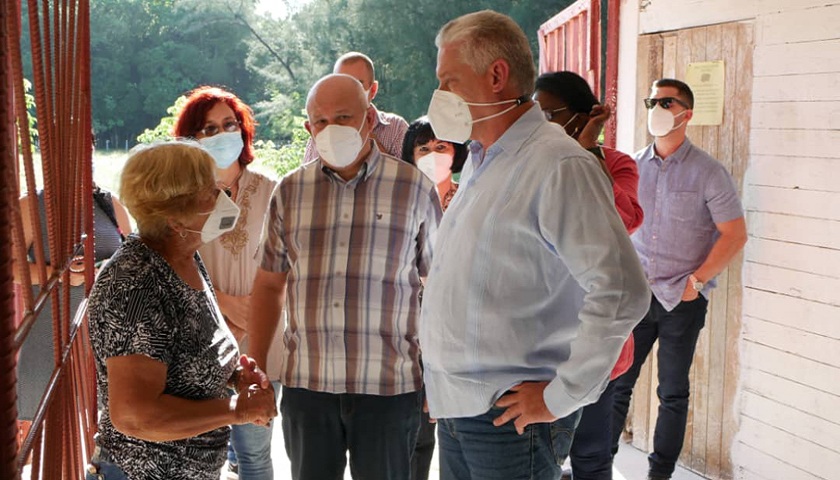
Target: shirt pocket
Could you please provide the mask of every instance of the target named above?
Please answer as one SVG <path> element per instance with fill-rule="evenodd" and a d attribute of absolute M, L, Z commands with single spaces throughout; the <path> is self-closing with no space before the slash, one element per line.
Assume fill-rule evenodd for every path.
<path fill-rule="evenodd" d="M 668 219 L 686 225 L 690 225 L 695 223 L 699 217 L 703 207 L 704 206 L 699 192 L 685 191 L 673 192 L 668 195 L 668 203 L 666 206 L 666 215 Z"/>
<path fill-rule="evenodd" d="M 374 267 L 387 270 L 398 269 L 409 259 L 410 247 L 417 235 L 417 230 L 413 228 L 412 219 L 402 212 L 372 209 L 367 213 L 368 223 L 367 240 L 370 244 L 371 259 Z"/>

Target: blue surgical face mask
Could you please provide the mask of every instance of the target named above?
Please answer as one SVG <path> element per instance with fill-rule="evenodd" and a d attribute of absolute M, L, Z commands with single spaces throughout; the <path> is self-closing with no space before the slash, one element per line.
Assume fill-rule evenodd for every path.
<path fill-rule="evenodd" d="M 239 157 L 244 147 L 244 143 L 242 139 L 242 134 L 239 130 L 234 132 L 223 132 L 210 137 L 206 137 L 198 140 L 200 144 L 204 147 L 213 158 L 216 164 L 219 169 L 225 169 L 231 166 Z"/>

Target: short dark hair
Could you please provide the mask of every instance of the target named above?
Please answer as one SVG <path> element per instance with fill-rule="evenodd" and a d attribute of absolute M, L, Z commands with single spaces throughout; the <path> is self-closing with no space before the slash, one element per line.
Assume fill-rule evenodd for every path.
<path fill-rule="evenodd" d="M 594 106 L 599 103 L 587 81 L 576 73 L 569 71 L 554 72 L 544 73 L 537 78 L 535 87 L 536 91 L 541 91 L 549 94 L 563 101 L 569 108 L 572 112 L 582 114 L 589 114 Z"/>
<path fill-rule="evenodd" d="M 417 119 L 410 124 L 405 135 L 402 147 L 402 160 L 414 165 L 414 148 L 418 145 L 424 144 L 436 138 L 430 123 L 427 117 L 424 116 Z M 452 173 L 459 173 L 462 169 L 468 154 L 468 150 L 465 144 L 460 144 L 452 142 L 447 142 L 453 145 L 455 152 L 451 169 Z"/>
<path fill-rule="evenodd" d="M 665 78 L 654 81 L 653 86 L 657 88 L 666 87 L 671 87 L 677 89 L 679 95 L 683 97 L 682 99 L 689 105 L 689 109 L 693 109 L 694 105 L 694 96 L 692 90 L 686 83 L 676 79 L 668 78 Z"/>

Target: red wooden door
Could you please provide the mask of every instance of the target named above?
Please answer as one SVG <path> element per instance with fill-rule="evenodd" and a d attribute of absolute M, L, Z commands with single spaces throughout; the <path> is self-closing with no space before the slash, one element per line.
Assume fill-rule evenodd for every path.
<path fill-rule="evenodd" d="M 602 14 L 601 0 L 578 0 L 543 24 L 538 31 L 538 36 L 540 49 L 539 66 L 540 73 L 565 70 L 573 71 L 587 80 L 598 98 L 613 108 L 616 102 L 618 55 L 619 9 L 620 4 L 618 0 L 608 0 L 606 20 Z M 607 124 L 605 132 L 605 144 L 614 148 L 616 133 L 615 114 Z M 602 43 L 606 39 L 606 59 L 602 55 Z M 602 26 L 605 19 L 607 26 L 606 38 L 604 40 Z M 606 76 L 602 79 L 602 71 L 606 66 Z"/>

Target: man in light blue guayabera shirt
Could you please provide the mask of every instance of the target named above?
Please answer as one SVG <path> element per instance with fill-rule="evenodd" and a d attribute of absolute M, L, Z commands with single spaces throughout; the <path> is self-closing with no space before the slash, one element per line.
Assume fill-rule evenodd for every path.
<path fill-rule="evenodd" d="M 437 34 L 439 90 L 434 91 L 428 114 L 437 139 L 472 143 L 459 189 L 442 220 L 421 311 L 420 336 L 430 414 L 439 419 L 441 479 L 558 479 L 578 418 L 574 411 L 598 399 L 625 340 L 649 307 L 650 293 L 639 261 L 614 205 L 611 186 L 594 156 L 565 134 L 562 128 L 547 121 L 539 105 L 531 100 L 536 74 L 527 38 L 511 18 L 488 10 L 454 19 Z"/>

